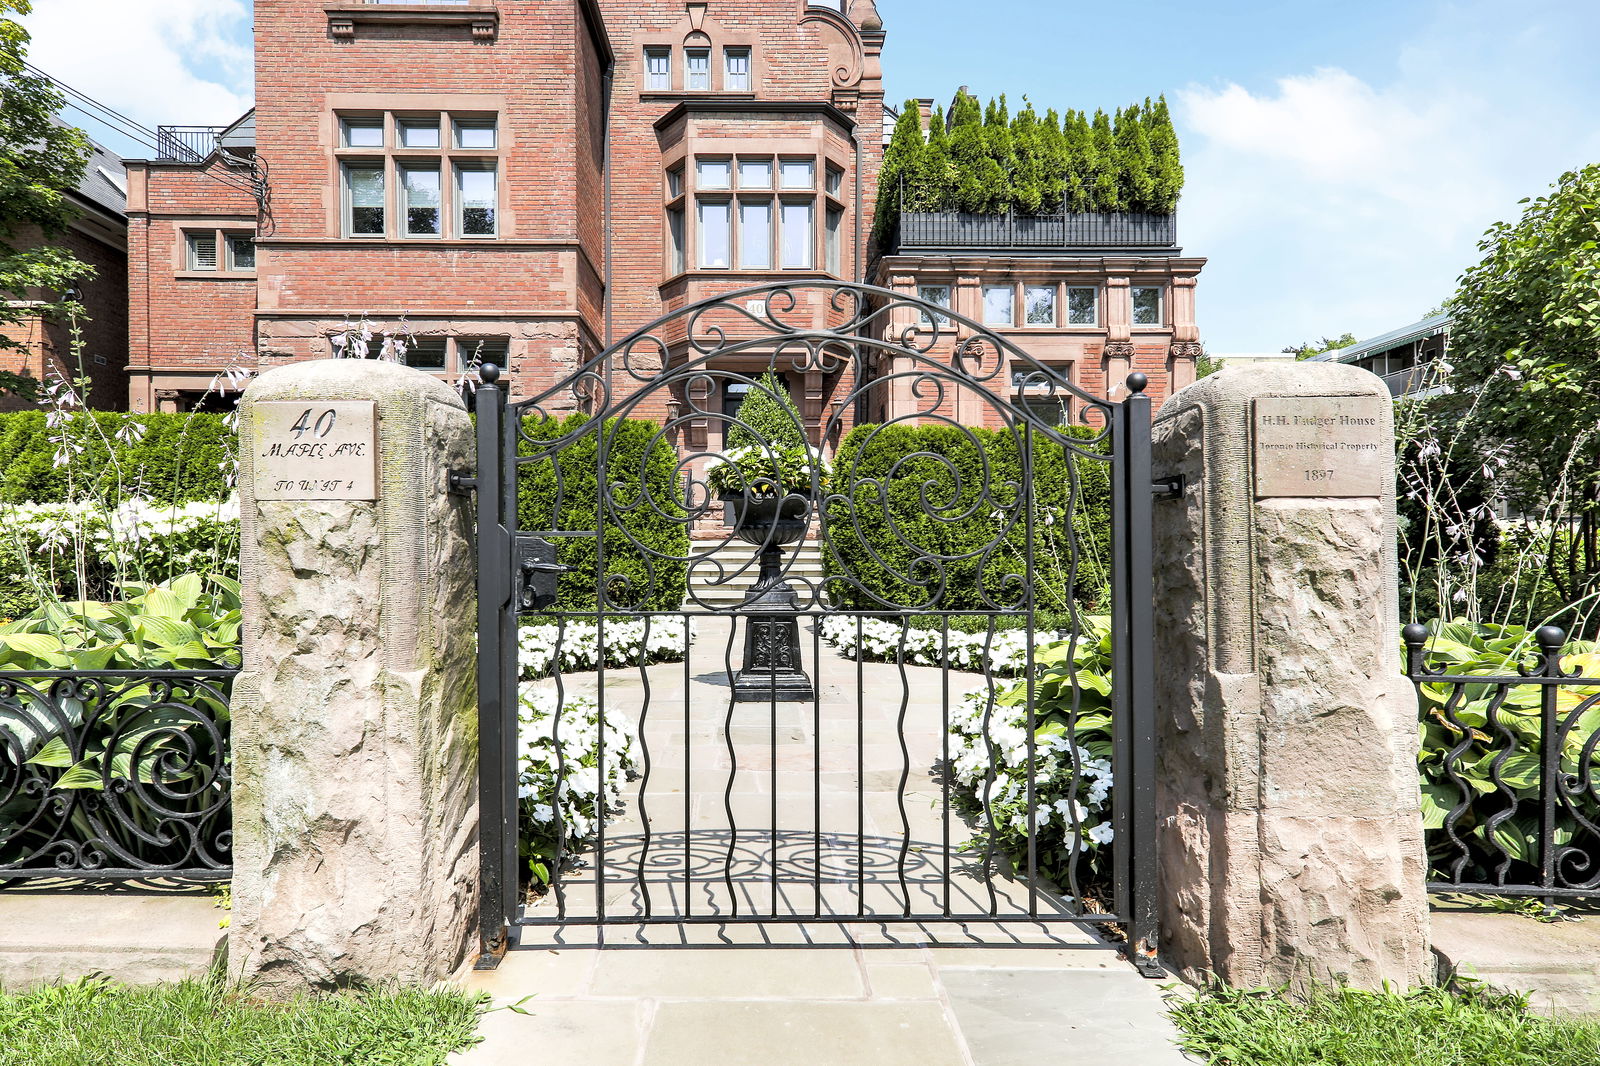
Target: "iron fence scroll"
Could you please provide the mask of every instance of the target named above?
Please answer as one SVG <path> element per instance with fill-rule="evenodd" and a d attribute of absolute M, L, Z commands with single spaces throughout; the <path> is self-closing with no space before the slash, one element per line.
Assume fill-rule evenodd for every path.
<path fill-rule="evenodd" d="M 0 671 L 0 885 L 47 879 L 87 881 L 218 881 L 231 877 L 229 697 L 236 670 Z"/>
<path fill-rule="evenodd" d="M 1425 743 L 1422 786 L 1430 865 L 1429 891 L 1539 897 L 1547 900 L 1600 895 L 1600 679 L 1564 664 L 1565 632 L 1551 625 L 1537 630 L 1526 660 L 1514 675 L 1455 673 L 1427 661 L 1428 629 L 1416 622 L 1404 628 L 1408 674 L 1418 687 Z"/>

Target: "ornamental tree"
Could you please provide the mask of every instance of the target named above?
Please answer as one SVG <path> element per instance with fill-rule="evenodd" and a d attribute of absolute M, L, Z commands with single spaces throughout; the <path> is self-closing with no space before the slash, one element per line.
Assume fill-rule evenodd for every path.
<path fill-rule="evenodd" d="M 66 318 L 82 313 L 82 306 L 64 296 L 75 284 L 93 275 L 93 268 L 49 241 L 65 232 L 76 212 L 67 194 L 82 177 L 90 148 L 82 131 L 58 123 L 55 118 L 65 101 L 48 79 L 28 72 L 24 64 L 30 37 L 15 17 L 31 12 L 30 0 L 0 0 L 0 350 L 24 350 L 10 329 L 36 317 Z M 10 377 L 0 384 L 13 390 L 28 391 L 28 386 Z"/>
<path fill-rule="evenodd" d="M 1153 108 L 1146 102 L 1150 145 L 1154 156 L 1153 181 L 1153 211 L 1168 213 L 1175 211 L 1183 187 L 1184 173 L 1180 158 L 1179 143 L 1164 96 L 1159 96 Z"/>
<path fill-rule="evenodd" d="M 791 447 L 806 447 L 808 443 L 801 414 L 790 394 L 785 380 L 769 368 L 760 376 L 741 402 L 727 428 L 725 442 L 727 449 L 750 447 L 764 450 Z"/>
<path fill-rule="evenodd" d="M 1096 162 L 1092 187 L 1093 210 L 1105 212 L 1118 212 L 1128 210 L 1120 176 L 1123 159 L 1118 147 L 1110 118 L 1103 110 L 1098 110 L 1094 117 L 1092 128 L 1092 141 Z"/>

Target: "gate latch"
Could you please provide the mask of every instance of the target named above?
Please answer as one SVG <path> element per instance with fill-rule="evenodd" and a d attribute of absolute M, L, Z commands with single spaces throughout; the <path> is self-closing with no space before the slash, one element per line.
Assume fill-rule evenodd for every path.
<path fill-rule="evenodd" d="M 570 567 L 557 563 L 557 545 L 535 534 L 517 533 L 516 538 L 516 603 L 519 614 L 542 611 L 556 602 L 559 575 L 570 571 Z"/>

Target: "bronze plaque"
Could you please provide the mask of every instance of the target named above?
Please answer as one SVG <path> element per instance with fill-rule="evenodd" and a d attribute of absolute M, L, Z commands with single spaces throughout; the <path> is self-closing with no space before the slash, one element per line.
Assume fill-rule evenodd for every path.
<path fill-rule="evenodd" d="M 1365 396 L 1261 397 L 1255 401 L 1253 441 L 1256 497 L 1380 497 L 1387 491 L 1392 443 L 1383 431 L 1385 398 Z"/>
<path fill-rule="evenodd" d="M 371 401 L 272 401 L 253 404 L 251 416 L 255 424 L 254 484 L 257 500 L 377 500 L 377 450 L 375 404 Z"/>

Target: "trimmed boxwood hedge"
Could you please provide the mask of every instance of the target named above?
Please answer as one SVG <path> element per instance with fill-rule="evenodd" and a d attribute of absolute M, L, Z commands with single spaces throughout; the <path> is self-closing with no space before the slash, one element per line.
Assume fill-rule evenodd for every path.
<path fill-rule="evenodd" d="M 599 431 L 607 436 L 607 479 L 612 487 L 609 521 L 604 533 L 605 571 L 612 606 L 674 611 L 682 605 L 687 592 L 688 518 L 682 503 L 676 449 L 653 421 L 606 419 L 603 430 L 592 430 L 561 448 L 555 459 L 524 464 L 519 472 L 518 517 L 520 531 L 595 531 Z M 597 537 L 557 537 L 557 561 L 573 569 L 559 577 L 556 611 L 594 611 L 597 607 Z M 565 419 L 530 417 L 523 422 L 526 439 L 518 446 L 522 455 L 538 454 L 538 447 L 530 441 L 554 440 L 585 425 L 589 417 L 578 413 Z M 556 504 L 556 466 L 560 471 L 562 492 L 559 517 L 551 513 Z"/>
<path fill-rule="evenodd" d="M 11 502 L 59 502 L 72 498 L 94 497 L 113 503 L 135 496 L 166 503 L 224 499 L 230 493 L 223 467 L 235 450 L 235 435 L 224 415 L 211 413 L 181 414 L 162 413 L 133 415 L 116 412 L 93 412 L 100 432 L 82 426 L 72 431 L 72 440 L 84 443 L 84 451 L 73 458 L 69 469 L 55 466 L 56 450 L 42 410 L 0 414 L 0 500 Z M 145 426 L 144 438 L 134 443 L 118 443 L 114 434 L 130 420 Z M 74 485 L 71 477 L 92 479 Z M 121 467 L 123 483 L 118 485 L 117 466 Z M 89 416 L 79 413 L 69 417 L 79 419 Z"/>
<path fill-rule="evenodd" d="M 1020 518 L 1001 536 L 1023 478 L 1021 432 L 936 425 L 860 425 L 845 436 L 837 452 L 832 492 L 838 497 L 829 502 L 825 562 L 833 601 L 846 609 L 883 610 L 898 607 L 936 611 L 1009 609 L 1023 600 L 1019 584 L 1005 579 L 1026 576 L 1027 527 Z M 1066 448 L 1036 433 L 1032 469 L 1034 489 L 1034 609 L 1045 613 L 1066 610 L 1070 601 L 1099 608 L 1110 578 L 1110 495 L 1109 462 L 1070 454 Z M 1079 486 L 1070 523 L 1066 514 L 1070 488 L 1070 464 L 1076 467 Z M 1075 539 L 1078 553 L 1076 579 L 1068 589 L 1067 574 Z M 1065 433 L 1084 440 L 1098 435 L 1088 427 L 1073 427 Z M 969 556 L 944 560 L 941 587 L 939 565 L 926 557 Z M 1001 545 L 985 557 L 982 549 L 998 539 Z M 979 503 L 986 482 L 990 495 Z"/>

